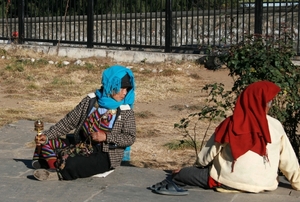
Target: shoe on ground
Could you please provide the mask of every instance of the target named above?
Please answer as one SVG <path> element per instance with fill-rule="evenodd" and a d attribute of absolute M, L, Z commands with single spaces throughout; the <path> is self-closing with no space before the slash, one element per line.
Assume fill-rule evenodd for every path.
<path fill-rule="evenodd" d="M 33 172 L 33 176 L 38 180 L 40 181 L 49 180 L 59 180 L 57 173 L 55 170 L 54 170 L 38 169 Z"/>
<path fill-rule="evenodd" d="M 39 161 L 37 160 L 32 160 L 32 167 L 35 169 L 40 169 L 41 167 L 41 165 Z"/>
<path fill-rule="evenodd" d="M 39 160 L 32 160 L 32 168 L 37 169 L 43 168 L 45 169 L 49 169 L 49 166 L 46 160 L 42 159 L 37 159 Z"/>

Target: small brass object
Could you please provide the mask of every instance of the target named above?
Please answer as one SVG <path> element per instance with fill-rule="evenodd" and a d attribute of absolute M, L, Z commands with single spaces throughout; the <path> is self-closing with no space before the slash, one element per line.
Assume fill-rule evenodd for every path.
<path fill-rule="evenodd" d="M 41 120 L 37 120 L 36 122 L 35 120 L 34 126 L 34 130 L 37 131 L 37 135 L 41 135 L 43 130 L 44 130 L 44 125 L 42 121 Z"/>

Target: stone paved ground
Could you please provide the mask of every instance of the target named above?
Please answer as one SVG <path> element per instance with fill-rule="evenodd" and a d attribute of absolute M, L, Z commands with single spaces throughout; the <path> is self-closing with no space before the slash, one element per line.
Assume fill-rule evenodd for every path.
<path fill-rule="evenodd" d="M 136 202 L 139 201 L 158 201 L 156 202 L 176 201 L 231 202 L 255 202 L 259 201 L 270 202 L 299 202 L 300 198 L 300 191 L 292 190 L 289 184 L 281 179 L 282 182 L 277 190 L 272 192 L 257 194 L 248 194 L 244 193 L 232 194 L 224 194 L 215 192 L 211 190 L 205 190 L 197 188 L 189 189 L 189 195 L 185 196 L 167 196 L 155 194 L 148 190 L 147 187 L 160 181 L 168 174 L 164 170 L 139 168 L 128 166 L 121 166 L 105 178 L 90 178 L 80 179 L 73 181 L 48 181 L 43 182 L 33 179 L 32 174 L 33 170 L 31 166 L 31 162 L 32 150 L 29 146 L 35 134 L 32 121 L 22 120 L 5 126 L 0 129 L 0 146 L 1 150 L 0 163 L 0 202 L 48 202 L 52 201 L 67 202 L 71 201 L 76 202 L 111 201 L 117 202 L 126 201 Z M 49 127 L 50 124 L 45 123 L 45 128 Z"/>

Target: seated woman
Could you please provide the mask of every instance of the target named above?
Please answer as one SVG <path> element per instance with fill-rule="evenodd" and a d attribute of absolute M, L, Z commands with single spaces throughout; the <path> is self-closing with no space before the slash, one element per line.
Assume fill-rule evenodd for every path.
<path fill-rule="evenodd" d="M 43 134 L 35 136 L 36 147 L 33 159 L 33 167 L 37 169 L 33 174 L 36 179 L 41 180 L 54 179 L 71 180 L 88 177 L 109 171 L 120 165 L 123 157 L 124 149 L 134 143 L 136 136 L 136 129 L 134 113 L 132 109 L 135 97 L 135 84 L 133 74 L 131 70 L 122 66 L 116 65 L 104 70 L 102 77 L 102 85 L 100 89 L 84 98 L 79 104 L 62 119 L 48 130 L 44 131 Z M 70 145 L 68 139 L 60 138 L 74 130 L 74 138 L 75 144 Z"/>
<path fill-rule="evenodd" d="M 280 88 L 272 82 L 266 81 L 259 81 L 248 86 L 237 99 L 233 115 L 227 118 L 216 128 L 215 133 L 211 136 L 206 145 L 199 153 L 197 160 L 200 167 L 189 167 L 183 168 L 174 172 L 171 179 L 167 179 L 150 187 L 154 192 L 163 194 L 183 195 L 189 193 L 180 187 L 185 185 L 196 186 L 206 189 L 212 189 L 225 192 L 239 191 L 256 193 L 266 191 L 274 191 L 278 186 L 278 169 L 283 173 L 295 190 L 300 190 L 300 170 L 298 160 L 286 134 L 281 123 L 276 119 L 267 115 L 272 103 L 272 99 L 280 92 Z"/>

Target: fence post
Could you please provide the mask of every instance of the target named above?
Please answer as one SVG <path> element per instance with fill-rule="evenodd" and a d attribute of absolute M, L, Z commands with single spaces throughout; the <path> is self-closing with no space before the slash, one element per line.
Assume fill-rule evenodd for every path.
<path fill-rule="evenodd" d="M 87 16 L 87 48 L 93 48 L 94 34 L 93 35 L 94 31 L 94 0 L 88 0 L 88 7 L 87 11 L 88 9 Z"/>
<path fill-rule="evenodd" d="M 262 32 L 262 28 L 263 12 L 263 1 L 261 0 L 255 0 L 255 31 L 254 29 L 255 33 L 256 34 L 260 34 L 261 36 Z"/>
<path fill-rule="evenodd" d="M 300 42 L 299 37 L 300 39 L 299 35 L 300 36 L 298 31 L 297 49 L 297 55 L 300 56 Z M 300 22 L 299 24 L 300 20 L 300 7 L 299 3 L 297 4 L 298 10 L 298 30 L 300 30 Z"/>
<path fill-rule="evenodd" d="M 24 0 L 18 0 L 18 44 L 23 44 L 24 42 L 24 6 L 25 8 L 24 4 Z"/>
<path fill-rule="evenodd" d="M 166 7 L 165 24 L 165 52 L 169 53 L 171 52 L 172 38 L 172 0 L 166 0 Z"/>

